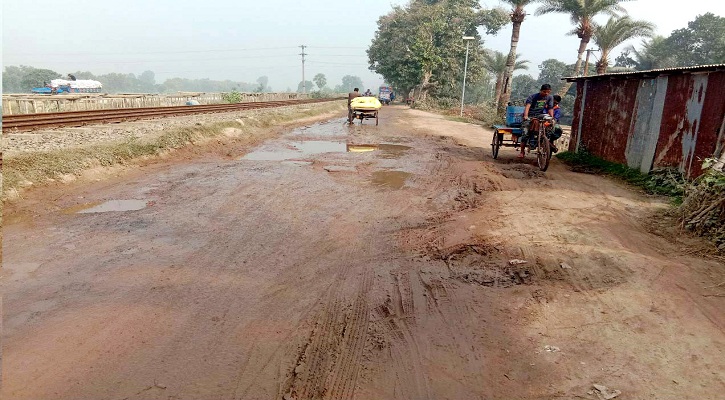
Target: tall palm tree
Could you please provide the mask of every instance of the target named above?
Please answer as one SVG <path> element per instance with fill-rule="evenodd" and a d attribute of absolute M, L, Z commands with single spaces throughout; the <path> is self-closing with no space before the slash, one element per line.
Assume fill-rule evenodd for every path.
<path fill-rule="evenodd" d="M 487 50 L 483 52 L 483 58 L 484 68 L 496 77 L 495 91 L 494 98 L 497 107 L 499 106 L 502 95 L 504 77 L 507 70 L 508 58 L 504 53 L 492 50 Z M 521 56 L 517 54 L 514 64 L 514 70 L 528 69 L 527 64 L 531 61 L 525 60 L 519 60 L 518 57 Z"/>
<path fill-rule="evenodd" d="M 598 45 L 601 50 L 601 55 L 600 59 L 596 64 L 597 74 L 605 74 L 609 63 L 609 53 L 616 47 L 631 38 L 638 37 L 650 37 L 654 34 L 655 25 L 648 21 L 638 20 L 634 20 L 627 15 L 622 17 L 610 17 L 608 21 L 603 25 L 595 24 L 594 42 Z"/>
<path fill-rule="evenodd" d="M 510 17 L 513 26 L 511 38 L 510 50 L 506 62 L 506 69 L 503 76 L 500 98 L 497 97 L 498 111 L 498 115 L 502 115 L 505 111 L 505 107 L 509 100 L 511 95 L 512 87 L 511 83 L 516 62 L 516 55 L 520 32 L 521 25 L 524 20 L 526 15 L 524 7 L 540 0 L 501 0 L 512 7 Z"/>
<path fill-rule="evenodd" d="M 581 67 L 583 54 L 594 33 L 594 26 L 593 17 L 599 14 L 608 14 L 612 16 L 617 16 L 617 13 L 626 13 L 626 10 L 619 4 L 628 0 L 542 0 L 543 4 L 536 12 L 537 16 L 549 13 L 560 13 L 569 14 L 571 20 L 575 27 L 570 33 L 577 35 L 580 39 L 580 43 L 577 60 L 575 67 L 574 75 L 578 77 Z M 565 83 L 559 92 L 561 96 L 565 95 L 572 83 Z"/>

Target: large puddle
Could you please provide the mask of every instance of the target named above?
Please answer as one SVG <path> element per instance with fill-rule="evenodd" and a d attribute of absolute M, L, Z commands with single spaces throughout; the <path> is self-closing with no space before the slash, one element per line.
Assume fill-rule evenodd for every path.
<path fill-rule="evenodd" d="M 308 141 L 300 141 L 290 142 L 287 148 L 271 150 L 260 149 L 247 154 L 241 158 L 242 160 L 265 161 L 282 161 L 305 157 L 310 155 L 330 153 L 357 153 L 380 152 L 380 157 L 388 159 L 401 157 L 405 151 L 409 150 L 412 147 L 403 145 L 391 144 L 350 144 L 345 142 L 335 141 L 319 141 L 312 140 Z"/>
<path fill-rule="evenodd" d="M 63 213 L 67 214 L 84 213 L 122 212 L 127 211 L 134 211 L 146 208 L 149 205 L 147 201 L 143 200 L 112 200 L 104 202 L 99 202 L 82 204 L 65 209 Z"/>
<path fill-rule="evenodd" d="M 411 174 L 407 172 L 394 170 L 390 171 L 385 170 L 383 171 L 379 171 L 373 172 L 372 176 L 370 180 L 374 185 L 382 188 L 399 189 L 404 186 L 406 181 Z"/>

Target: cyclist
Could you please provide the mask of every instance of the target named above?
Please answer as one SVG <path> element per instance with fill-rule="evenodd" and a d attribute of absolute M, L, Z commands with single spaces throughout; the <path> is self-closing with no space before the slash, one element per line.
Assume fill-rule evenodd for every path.
<path fill-rule="evenodd" d="M 535 117 L 542 114 L 548 114 L 553 117 L 554 115 L 554 99 L 551 95 L 551 84 L 545 84 L 541 86 L 540 91 L 529 96 L 526 100 L 522 124 L 522 129 L 523 133 L 521 137 L 521 151 L 518 158 L 525 158 L 525 149 L 528 143 L 529 128 L 531 125 L 531 117 Z"/>

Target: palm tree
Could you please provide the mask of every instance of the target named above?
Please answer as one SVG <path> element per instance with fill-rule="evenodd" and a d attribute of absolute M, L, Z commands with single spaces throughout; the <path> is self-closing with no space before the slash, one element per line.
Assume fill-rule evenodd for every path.
<path fill-rule="evenodd" d="M 516 63 L 516 54 L 520 33 L 521 25 L 526 15 L 523 7 L 540 0 L 501 0 L 512 6 L 510 17 L 513 26 L 511 38 L 510 50 L 506 62 L 506 68 L 503 75 L 500 97 L 497 97 L 498 111 L 498 115 L 502 115 L 505 111 L 505 107 L 509 100 L 511 95 L 512 87 L 511 83 Z"/>
<path fill-rule="evenodd" d="M 569 34 L 576 34 L 580 39 L 580 43 L 577 60 L 575 67 L 574 75 L 578 76 L 581 68 L 583 55 L 589 42 L 594 34 L 594 26 L 593 17 L 602 13 L 617 17 L 618 13 L 626 13 L 626 10 L 619 4 L 629 0 L 542 0 L 543 4 L 536 12 L 537 16 L 549 13 L 560 13 L 569 14 L 571 20 L 575 27 Z M 568 82 L 559 90 L 559 95 L 564 96 L 572 84 Z"/>
<path fill-rule="evenodd" d="M 637 50 L 631 45 L 624 49 L 631 54 L 636 65 L 636 70 L 646 70 L 671 67 L 675 66 L 672 54 L 667 51 L 667 38 L 658 35 L 653 37 L 649 40 L 642 40 L 641 50 Z"/>
<path fill-rule="evenodd" d="M 601 58 L 596 64 L 597 74 L 605 74 L 609 63 L 609 53 L 616 47 L 628 39 L 636 37 L 650 37 L 654 34 L 655 25 L 651 22 L 640 20 L 634 20 L 627 16 L 621 17 L 610 17 L 608 21 L 603 25 L 595 24 L 594 42 L 598 45 L 601 50 Z"/>
<path fill-rule="evenodd" d="M 504 78 L 507 68 L 507 64 L 508 58 L 504 53 L 492 50 L 487 50 L 483 52 L 484 68 L 496 77 L 495 93 L 494 98 L 497 108 L 500 104 L 502 94 Z M 514 65 L 514 70 L 528 69 L 527 64 L 531 61 L 525 60 L 518 60 L 519 55 L 517 53 Z"/>

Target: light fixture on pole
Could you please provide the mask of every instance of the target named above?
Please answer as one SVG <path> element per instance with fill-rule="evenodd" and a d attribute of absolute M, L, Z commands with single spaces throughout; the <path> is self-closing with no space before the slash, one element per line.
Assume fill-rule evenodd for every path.
<path fill-rule="evenodd" d="M 463 111 L 465 96 L 466 77 L 467 71 L 467 65 L 469 50 L 469 46 L 470 40 L 474 40 L 476 38 L 472 36 L 463 36 L 462 38 L 466 43 L 466 52 L 464 68 L 464 73 L 462 89 L 461 107 L 460 112 L 460 116 L 463 116 Z"/>

